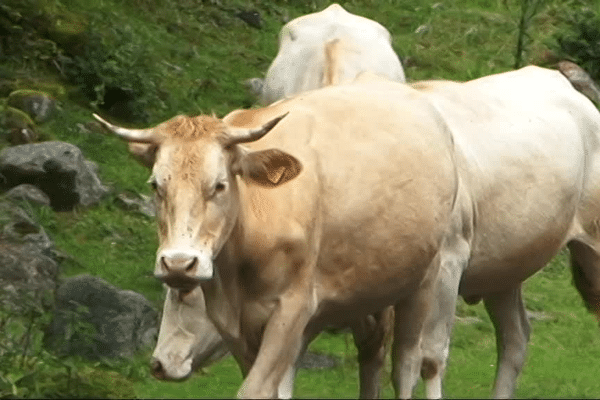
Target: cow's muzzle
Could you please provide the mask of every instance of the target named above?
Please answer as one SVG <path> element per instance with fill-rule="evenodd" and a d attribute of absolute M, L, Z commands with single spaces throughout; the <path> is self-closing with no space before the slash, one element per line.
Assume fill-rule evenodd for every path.
<path fill-rule="evenodd" d="M 213 275 L 213 267 L 211 258 L 200 252 L 184 252 L 162 251 L 157 258 L 157 265 L 155 271 L 155 277 L 159 279 L 172 288 L 188 291 L 193 289 L 200 284 L 201 281 L 211 279 Z"/>

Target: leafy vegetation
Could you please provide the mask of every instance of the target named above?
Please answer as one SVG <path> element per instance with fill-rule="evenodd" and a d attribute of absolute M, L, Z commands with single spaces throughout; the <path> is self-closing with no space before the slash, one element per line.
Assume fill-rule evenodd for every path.
<path fill-rule="evenodd" d="M 564 57 L 568 58 L 584 68 L 589 72 L 593 79 L 600 80 L 600 10 L 586 7 L 576 11 L 572 11 L 569 15 L 568 21 L 570 29 L 559 32 L 555 35 L 556 41 L 553 46 L 557 53 Z"/>
<path fill-rule="evenodd" d="M 330 1 L 256 0 L 5 0 L 0 6 L 0 113 L 8 93 L 21 89 L 45 90 L 59 100 L 59 114 L 43 126 L 44 136 L 77 144 L 88 158 L 98 163 L 101 177 L 116 193 L 94 208 L 56 213 L 45 207 L 31 210 L 67 257 L 61 264 L 63 278 L 85 272 L 101 277 L 121 287 L 142 292 L 160 309 L 163 294 L 161 285 L 151 276 L 157 239 L 152 219 L 122 210 L 114 200 L 117 192 L 147 193 L 148 172 L 128 155 L 125 144 L 104 132 L 90 119 L 93 111 L 125 124 L 140 126 L 157 123 L 176 114 L 225 113 L 235 108 L 252 106 L 253 102 L 241 83 L 246 79 L 263 75 L 277 51 L 277 34 L 285 22 L 298 16 L 323 9 Z M 597 0 L 538 0 L 536 12 L 525 15 L 526 38 L 518 51 L 519 29 L 524 11 L 521 0 L 351 0 L 339 2 L 349 11 L 378 21 L 392 32 L 394 49 L 401 57 L 409 80 L 436 79 L 466 80 L 512 69 L 517 53 L 523 62 L 551 67 L 561 57 L 569 56 L 600 79 L 598 35 L 600 4 Z M 53 355 L 42 348 L 42 333 L 49 314 L 36 308 L 19 316 L 0 310 L 0 397 L 234 397 L 241 381 L 239 370 L 231 358 L 196 373 L 189 381 L 178 383 L 159 382 L 150 378 L 147 370 L 148 352 L 132 360 L 92 362 Z M 565 252 L 525 284 L 525 300 L 530 309 L 547 313 L 551 319 L 534 322 L 528 359 L 516 396 L 526 397 L 597 397 L 600 390 L 596 365 L 600 350 L 597 323 L 586 311 L 572 285 Z M 444 393 L 450 397 L 488 397 L 491 391 L 495 369 L 495 341 L 491 324 L 482 306 L 458 305 L 459 316 L 477 316 L 481 321 L 471 325 L 456 323 Z M 349 336 L 322 334 L 311 349 L 341 356 L 341 365 L 335 369 L 316 371 L 300 370 L 295 388 L 299 397 L 355 397 L 358 391 L 356 352 Z M 248 25 L 236 15 L 243 10 L 255 10 L 261 15 L 261 29 Z M 383 396 L 393 396 L 387 367 Z M 0 136 L 0 149 L 6 144 Z"/>

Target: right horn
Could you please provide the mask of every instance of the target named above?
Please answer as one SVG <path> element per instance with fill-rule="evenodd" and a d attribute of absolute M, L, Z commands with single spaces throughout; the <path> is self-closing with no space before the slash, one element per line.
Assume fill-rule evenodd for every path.
<path fill-rule="evenodd" d="M 93 116 L 105 127 L 109 130 L 116 134 L 127 141 L 131 142 L 144 143 L 157 143 L 159 140 L 159 136 L 157 135 L 156 128 L 140 129 L 130 129 L 116 126 L 110 123 L 102 118 L 98 115 L 94 113 Z"/>

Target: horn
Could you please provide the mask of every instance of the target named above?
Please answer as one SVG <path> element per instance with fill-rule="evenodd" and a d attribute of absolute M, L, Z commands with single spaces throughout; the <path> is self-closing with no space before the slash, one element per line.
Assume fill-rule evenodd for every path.
<path fill-rule="evenodd" d="M 234 128 L 230 128 L 227 134 L 227 145 L 231 145 L 239 143 L 243 143 L 255 141 L 261 138 L 265 135 L 272 129 L 285 117 L 290 113 L 286 111 L 286 113 L 271 120 L 260 127 L 254 129 Z"/>
<path fill-rule="evenodd" d="M 130 129 L 116 126 L 110 123 L 102 118 L 98 115 L 94 113 L 93 116 L 105 127 L 122 138 L 126 140 L 131 142 L 146 143 L 156 143 L 158 139 L 155 128 L 141 129 Z"/>

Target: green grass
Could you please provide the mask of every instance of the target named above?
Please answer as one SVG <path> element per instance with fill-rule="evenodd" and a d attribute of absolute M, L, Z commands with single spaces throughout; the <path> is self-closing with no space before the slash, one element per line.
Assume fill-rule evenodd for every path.
<path fill-rule="evenodd" d="M 253 106 L 242 84 L 245 79 L 263 75 L 277 51 L 277 35 L 285 20 L 324 8 L 330 2 L 322 0 L 299 2 L 288 0 L 261 1 L 165 0 L 41 0 L 37 3 L 56 13 L 73 13 L 105 34 L 107 43 L 118 43 L 124 34 L 131 38 L 130 47 L 121 47 L 137 58 L 133 64 L 155 89 L 153 101 L 148 107 L 149 125 L 179 114 L 215 113 L 222 115 L 235 108 Z M 118 286 L 144 293 L 159 310 L 162 304 L 163 288 L 152 276 L 157 241 L 153 219 L 119 209 L 113 198 L 122 191 L 149 194 L 146 182 L 149 172 L 133 160 L 120 140 L 92 127 L 87 134 L 77 124 L 88 125 L 95 110 L 71 84 L 64 83 L 70 96 L 61 97 L 59 111 L 53 120 L 39 128 L 49 137 L 77 144 L 88 158 L 98 163 L 101 177 L 115 192 L 95 207 L 57 214 L 46 208 L 32 208 L 61 251 L 69 255 L 61 265 L 63 278 L 85 272 L 99 276 Z M 401 56 L 409 80 L 434 79 L 467 80 L 513 68 L 519 5 L 516 0 L 351 0 L 340 3 L 349 11 L 378 21 L 392 32 L 394 49 Z M 528 358 L 515 396 L 522 397 L 598 397 L 600 393 L 599 367 L 600 337 L 596 320 L 588 314 L 572 285 L 565 252 L 523 286 L 528 308 L 550 314 L 554 319 L 533 322 Z M 123 388 L 115 396 L 147 398 L 228 398 L 236 395 L 242 376 L 231 356 L 197 373 L 186 382 L 158 382 L 149 376 L 146 364 L 151 355 L 148 351 L 131 360 L 108 365 L 86 364 L 82 369 L 94 385 L 110 385 L 112 380 Z M 481 323 L 455 326 L 444 392 L 447 397 L 490 397 L 495 372 L 496 354 L 493 328 L 482 305 L 470 306 L 460 302 L 457 314 L 480 317 Z M 356 352 L 349 334 L 322 334 L 311 346 L 311 350 L 338 355 L 343 362 L 334 370 L 298 371 L 295 394 L 299 397 L 357 397 L 358 391 Z M 526 56 L 527 62 L 550 67 L 554 61 L 548 47 L 553 34 L 564 27 L 567 11 L 586 6 L 600 8 L 600 0 L 548 0 L 532 23 Z M 27 60 L 0 60 L 1 71 L 27 87 L 38 81 L 56 82 L 61 79 L 51 65 Z M 262 14 L 263 28 L 258 30 L 247 26 L 229 10 L 254 8 Z M 394 396 L 389 380 L 390 366 L 386 365 L 383 396 Z M 423 388 L 419 385 L 416 396 L 424 396 Z M 414 33 L 421 26 L 428 27 L 421 33 Z"/>

